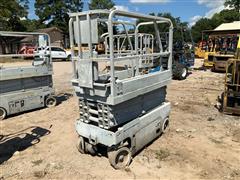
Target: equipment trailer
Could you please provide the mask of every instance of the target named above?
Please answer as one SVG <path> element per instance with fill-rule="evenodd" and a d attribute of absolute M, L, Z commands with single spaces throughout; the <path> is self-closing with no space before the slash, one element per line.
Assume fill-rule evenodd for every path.
<path fill-rule="evenodd" d="M 34 56 L 34 60 L 31 66 L 21 67 L 0 67 L 0 120 L 4 119 L 6 116 L 46 106 L 49 107 L 56 105 L 56 99 L 54 96 L 54 92 L 52 78 L 53 71 L 52 70 L 52 65 L 51 54 L 44 53 L 39 55 L 36 51 L 34 54 L 4 54 L 0 55 L 0 58 L 9 58 L 13 57 L 12 61 L 18 57 L 25 57 Z M 19 47 L 19 46 L 23 39 L 29 41 L 36 43 L 35 45 L 44 49 L 44 46 L 50 45 L 50 39 L 47 34 L 39 33 L 8 32 L 0 31 L 0 40 L 2 41 L 7 38 L 12 37 L 11 42 L 16 41 L 15 47 Z"/>
<path fill-rule="evenodd" d="M 172 76 L 172 56 L 173 26 L 171 20 L 166 18 L 116 10 L 94 10 L 90 11 L 70 14 L 69 27 L 73 69 L 74 76 L 72 80 L 72 84 L 79 99 L 80 118 L 76 121 L 76 130 L 79 136 L 79 141 L 77 145 L 78 150 L 82 153 L 96 154 L 102 146 L 106 148 L 110 164 L 116 169 L 120 169 L 128 166 L 131 161 L 133 155 L 165 131 L 169 123 L 170 103 L 166 101 L 166 87 L 171 82 Z M 167 46 L 162 45 L 159 28 L 162 24 L 167 27 L 169 35 Z M 152 25 L 155 29 L 155 39 L 149 38 L 151 35 L 141 33 L 139 27 Z M 126 38 L 126 43 L 122 47 L 119 42 L 124 34 Z M 102 50 L 98 50 L 101 43 L 108 47 L 108 52 Z M 151 41 L 141 46 L 142 37 L 145 37 Z M 148 22 L 142 22 L 137 25 L 131 22 L 142 19 Z M 104 29 L 107 29 L 106 36 L 98 33 Z M 150 47 L 154 46 L 153 51 L 147 51 L 146 44 Z M 135 33 L 130 35 L 129 29 Z M 78 46 L 78 53 L 74 51 Z"/>

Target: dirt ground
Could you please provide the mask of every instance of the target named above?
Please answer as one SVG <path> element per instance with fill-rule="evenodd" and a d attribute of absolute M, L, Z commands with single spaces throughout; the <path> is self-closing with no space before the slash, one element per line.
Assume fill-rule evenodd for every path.
<path fill-rule="evenodd" d="M 79 116 L 78 112 L 77 99 L 74 95 L 63 101 L 58 106 L 48 109 L 42 109 L 10 117 L 0 123 L 1 127 L 0 154 L 0 179 L 114 179 L 240 179 L 240 117 L 220 114 L 215 107 L 217 96 L 223 91 L 223 82 L 224 74 L 214 73 L 209 71 L 193 70 L 187 79 L 183 81 L 173 81 L 168 88 L 168 95 L 167 99 L 171 102 L 172 106 L 170 121 L 170 127 L 167 133 L 160 137 L 140 152 L 133 160 L 129 168 L 122 170 L 114 170 L 110 165 L 106 157 L 102 157 L 80 154 L 76 148 L 77 135 L 74 126 L 75 121 Z M 54 81 L 57 93 L 61 95 L 65 94 L 74 94 L 70 82 L 71 76 L 71 62 L 54 62 Z M 196 66 L 200 66 L 202 62 L 199 58 Z M 18 63 L 12 63 L 10 65 L 20 64 Z"/>

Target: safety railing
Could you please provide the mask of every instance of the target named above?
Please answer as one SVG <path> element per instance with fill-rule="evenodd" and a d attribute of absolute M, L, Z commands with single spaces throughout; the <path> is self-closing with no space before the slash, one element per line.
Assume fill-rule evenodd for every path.
<path fill-rule="evenodd" d="M 167 66 L 165 70 L 171 71 L 172 67 L 173 26 L 171 20 L 167 18 L 122 11 L 116 10 L 95 10 L 91 11 L 70 14 L 69 28 L 70 38 L 70 44 L 72 51 L 72 60 L 74 79 L 79 79 L 79 71 L 77 63 L 81 62 L 89 65 L 85 66 L 91 67 L 88 62 L 108 62 L 110 67 L 109 71 L 111 88 L 111 94 L 114 95 L 116 90 L 116 84 L 117 84 L 115 76 L 116 72 L 115 67 L 115 63 L 121 61 L 131 61 L 132 78 L 140 75 L 139 71 L 142 69 L 139 67 L 140 61 L 144 58 L 156 58 L 160 59 L 160 64 L 162 64 L 162 58 L 167 58 Z M 143 52 L 141 37 L 140 27 L 145 26 L 150 26 L 150 25 L 154 26 L 155 35 L 148 35 L 153 42 L 148 45 L 152 51 L 147 51 Z M 167 48 L 164 49 L 162 44 L 159 30 L 159 26 L 165 23 L 168 27 L 168 39 Z M 105 48 L 105 53 L 100 55 L 96 54 L 95 47 L 99 42 L 100 37 L 105 38 L 104 44 L 107 45 L 107 51 Z M 130 47 L 127 51 L 121 51 L 120 43 L 116 43 L 114 39 L 121 38 L 125 35 L 125 41 L 127 41 Z M 107 32 L 101 35 L 98 34 L 97 23 L 105 21 Z M 140 23 L 136 26 L 135 26 L 127 20 L 116 21 L 116 17 L 125 18 L 148 21 Z M 115 24 L 121 24 L 126 34 L 115 34 L 114 30 Z M 133 33 L 129 33 L 126 27 L 128 25 L 134 26 Z M 77 56 L 75 55 L 74 50 L 77 46 L 78 52 Z M 153 45 L 157 45 L 158 50 L 154 51 Z M 90 76 L 89 80 L 95 81 Z M 89 88 L 92 88 L 90 84 Z"/>
<path fill-rule="evenodd" d="M 47 54 L 46 52 L 46 48 L 51 46 L 50 45 L 50 39 L 49 35 L 45 33 L 31 32 L 16 32 L 4 31 L 0 31 L 0 41 L 2 41 L 2 51 L 0 54 L 0 58 L 31 58 L 35 60 L 33 61 L 40 61 L 45 64 L 51 65 L 52 63 L 51 53 L 51 49 L 50 47 Z M 7 46 L 13 46 L 16 48 L 13 50 L 9 50 L 9 52 L 4 52 L 3 48 L 10 48 Z M 41 49 L 41 53 L 39 53 L 40 51 Z"/>

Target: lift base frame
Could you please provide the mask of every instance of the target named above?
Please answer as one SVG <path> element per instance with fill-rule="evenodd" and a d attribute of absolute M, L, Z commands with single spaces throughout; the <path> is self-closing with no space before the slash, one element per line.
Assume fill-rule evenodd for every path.
<path fill-rule="evenodd" d="M 76 130 L 79 136 L 83 137 L 87 139 L 89 143 L 95 146 L 100 144 L 110 148 L 111 147 L 116 146 L 128 139 L 131 141 L 130 148 L 133 154 L 134 154 L 141 149 L 146 145 L 152 141 L 162 133 L 163 123 L 168 119 L 170 112 L 170 103 L 164 103 L 143 116 L 135 119 L 120 127 L 115 132 L 108 130 L 103 129 L 99 127 L 89 124 L 85 123 L 80 120 L 77 121 L 76 126 Z"/>

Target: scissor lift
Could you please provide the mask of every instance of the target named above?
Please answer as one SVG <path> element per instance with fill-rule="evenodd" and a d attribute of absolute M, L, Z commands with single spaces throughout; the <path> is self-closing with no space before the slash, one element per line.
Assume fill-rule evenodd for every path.
<path fill-rule="evenodd" d="M 14 46 L 18 47 L 23 39 L 34 42 L 36 47 L 36 52 L 32 52 L 31 54 L 17 54 L 19 53 L 11 54 L 1 54 L 0 59 L 8 58 L 9 59 L 13 58 L 12 61 L 20 57 L 29 57 L 34 58 L 33 62 L 31 66 L 11 67 L 0 67 L 0 120 L 1 120 L 12 114 L 18 113 L 43 107 L 46 106 L 51 107 L 57 104 L 56 99 L 54 96 L 54 92 L 52 78 L 53 71 L 52 70 L 52 66 L 51 53 L 49 54 L 45 53 L 41 54 L 37 53 L 39 48 L 44 49 L 45 47 L 50 45 L 50 39 L 48 35 L 43 33 L 32 33 L 14 32 L 0 31 L 0 40 L 6 39 L 10 37 L 12 41 L 18 38 L 18 40 Z"/>
<path fill-rule="evenodd" d="M 130 162 L 133 155 L 147 144 L 164 132 L 169 123 L 170 103 L 166 101 L 166 88 L 172 78 L 172 50 L 173 30 L 172 21 L 166 18 L 121 11 L 117 10 L 96 10 L 70 14 L 69 28 L 72 53 L 73 75 L 72 83 L 79 100 L 79 105 L 80 117 L 76 123 L 76 130 L 79 136 L 78 148 L 81 153 L 86 153 L 95 154 L 99 151 L 99 147 L 106 147 L 109 160 L 112 166 L 117 169 L 126 167 Z M 163 47 L 161 40 L 159 29 L 161 25 L 168 27 L 169 36 L 167 47 Z M 155 30 L 155 35 L 148 35 L 144 32 L 139 31 L 141 26 L 154 26 Z M 100 43 L 105 45 L 105 53 L 99 53 L 97 48 Z M 133 20 L 144 19 L 146 22 L 139 23 L 138 26 L 125 18 Z M 127 41 L 124 50 L 120 45 L 124 36 Z M 107 27 L 107 31 L 103 34 L 99 34 L 99 28 L 103 27 Z M 151 42 L 143 43 L 144 36 Z M 129 34 L 129 25 L 135 33 Z M 119 28 L 117 34 L 114 30 L 117 25 Z M 75 47 L 78 47 L 78 53 L 74 54 Z M 145 60 L 152 60 L 151 64 Z M 122 68 L 116 68 L 120 64 Z M 109 66 L 109 68 L 103 68 L 103 66 Z M 147 47 L 151 48 L 148 52 Z"/>

